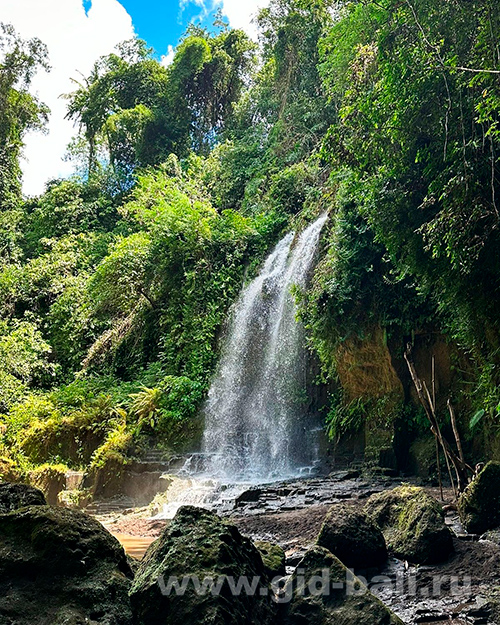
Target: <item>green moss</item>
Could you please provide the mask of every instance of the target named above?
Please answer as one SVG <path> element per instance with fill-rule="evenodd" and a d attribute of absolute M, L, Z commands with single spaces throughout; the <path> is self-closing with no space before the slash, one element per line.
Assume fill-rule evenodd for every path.
<path fill-rule="evenodd" d="M 81 490 L 75 489 L 73 490 L 69 490 L 61 491 L 58 495 L 58 505 L 72 509 L 83 509 L 90 503 L 92 496 L 89 489 Z"/>
<path fill-rule="evenodd" d="M 242 623 L 258 623 L 262 625 L 270 625 L 274 620 L 274 608 L 265 581 L 267 577 L 260 554 L 248 538 L 242 537 L 237 528 L 225 522 L 211 512 L 193 507 L 182 507 L 161 537 L 149 549 L 141 563 L 130 593 L 134 613 L 139 624 L 160 623 L 171 625 L 184 625 L 191 622 L 200 625 L 238 625 Z M 246 593 L 236 596 L 225 586 L 220 594 L 202 596 L 190 585 L 183 596 L 174 596 L 162 594 L 158 581 L 159 577 L 176 576 L 180 578 L 187 575 L 198 576 L 201 581 L 208 577 L 215 579 L 222 575 L 237 578 L 244 576 L 251 579 L 257 576 L 261 580 L 255 596 L 250 596 Z"/>
<path fill-rule="evenodd" d="M 108 625 L 112 623 L 123 625 L 132 625 L 132 617 L 128 595 L 132 574 L 122 547 L 96 520 L 80 512 L 41 505 L 35 505 L 5 514 L 0 514 L 0 533 L 2 537 L 0 548 L 0 591 L 2 598 L 2 610 L 9 614 L 11 620 L 21 625 L 44 622 L 56 625 L 91 622 L 97 625 Z"/>
<path fill-rule="evenodd" d="M 28 506 L 46 506 L 46 501 L 44 495 L 39 489 L 23 484 L 0 483 L 0 514 L 4 514 Z"/>
<path fill-rule="evenodd" d="M 132 461 L 129 455 L 131 449 L 133 438 L 132 434 L 124 425 L 109 433 L 107 438 L 103 445 L 94 453 L 85 484 L 91 488 L 93 496 L 98 496 L 107 497 L 115 495 L 120 492 L 123 481 L 125 477 L 127 467 Z"/>
<path fill-rule="evenodd" d="M 264 541 L 258 541 L 254 543 L 260 554 L 269 579 L 273 579 L 276 577 L 283 577 L 286 572 L 285 566 L 286 562 L 286 554 L 280 546 L 270 542 Z"/>
<path fill-rule="evenodd" d="M 500 526 L 500 462 L 490 462 L 467 488 L 460 498 L 459 503 L 459 511 L 462 522 L 469 532 L 481 534 L 489 530 L 494 529 Z"/>
<path fill-rule="evenodd" d="M 367 503 L 366 512 L 373 521 L 382 529 L 388 548 L 398 557 L 419 564 L 428 564 L 435 563 L 445 560 L 453 551 L 453 542 L 451 534 L 444 522 L 444 515 L 441 507 L 437 501 L 430 496 L 421 488 L 405 485 L 390 491 L 386 491 L 372 496 Z"/>
<path fill-rule="evenodd" d="M 11 482 L 18 482 L 22 480 L 23 474 L 22 470 L 19 464 L 15 461 L 8 457 L 4 456 L 0 456 L 0 481 Z"/>
<path fill-rule="evenodd" d="M 327 624 L 358 625 L 402 625 L 400 619 L 395 615 L 378 599 L 368 591 L 351 594 L 345 592 L 345 584 L 347 579 L 351 579 L 353 586 L 357 589 L 363 588 L 362 582 L 348 573 L 344 565 L 326 549 L 319 546 L 315 546 L 307 552 L 297 569 L 287 583 L 284 595 L 293 597 L 291 602 L 284 607 L 283 625 L 320 625 Z M 323 579 L 326 570 L 331 584 L 339 584 L 338 589 L 332 588 L 327 596 L 319 594 L 312 595 L 309 588 L 312 580 Z"/>
<path fill-rule="evenodd" d="M 384 538 L 379 528 L 364 514 L 355 510 L 348 505 L 338 504 L 332 507 L 325 520 L 318 536 L 317 544 L 327 549 L 342 561 L 344 565 L 350 567 L 365 568 L 379 565 L 387 560 L 387 550 Z"/>

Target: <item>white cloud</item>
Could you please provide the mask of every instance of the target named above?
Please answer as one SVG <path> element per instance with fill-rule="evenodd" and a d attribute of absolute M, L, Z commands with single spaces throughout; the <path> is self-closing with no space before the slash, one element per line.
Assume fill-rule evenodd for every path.
<path fill-rule="evenodd" d="M 231 27 L 245 30 L 252 38 L 257 39 L 257 29 L 254 19 L 260 9 L 269 5 L 269 0 L 220 0 L 220 4 L 224 15 L 228 18 Z"/>
<path fill-rule="evenodd" d="M 174 59 L 175 55 L 175 48 L 171 45 L 169 45 L 167 54 L 162 56 L 160 61 L 163 66 L 167 67 L 171 65 Z"/>
<path fill-rule="evenodd" d="M 91 8 L 86 15 L 82 0 L 13 0 L 0 0 L 1 6 L 0 21 L 12 24 L 23 38 L 39 37 L 48 47 L 52 71 L 48 74 L 40 72 L 33 81 L 32 90 L 52 109 L 47 135 L 33 134 L 27 135 L 24 165 L 24 192 L 29 195 L 41 193 L 46 181 L 52 178 L 69 175 L 72 169 L 71 165 L 62 161 L 66 147 L 75 131 L 72 123 L 64 119 L 67 102 L 59 96 L 74 90 L 75 86 L 70 78 L 78 78 L 80 71 L 84 76 L 88 74 L 94 62 L 98 57 L 111 52 L 117 43 L 134 37 L 132 20 L 122 5 L 116 0 L 93 0 Z"/>
<path fill-rule="evenodd" d="M 269 5 L 270 0 L 180 0 L 180 9 L 181 15 L 187 5 L 193 4 L 201 8 L 203 12 L 194 20 L 200 20 L 207 16 L 216 8 L 220 7 L 224 16 L 228 18 L 231 27 L 245 30 L 249 35 L 255 39 L 257 38 L 257 29 L 254 19 L 260 9 Z"/>

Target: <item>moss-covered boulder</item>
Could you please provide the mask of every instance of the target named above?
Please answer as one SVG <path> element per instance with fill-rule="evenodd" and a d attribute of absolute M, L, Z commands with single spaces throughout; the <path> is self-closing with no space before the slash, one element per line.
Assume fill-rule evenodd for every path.
<path fill-rule="evenodd" d="M 275 611 L 268 588 L 266 571 L 259 552 L 249 539 L 242 537 L 237 528 L 224 522 L 218 516 L 208 511 L 188 506 L 180 509 L 172 522 L 162 535 L 149 549 L 142 560 L 131 591 L 132 606 L 138 625 L 266 625 L 272 623 Z M 260 580 L 252 592 L 232 593 L 227 578 L 237 581 L 245 578 L 251 583 L 256 576 Z M 176 593 L 168 584 L 176 581 L 181 584 L 190 577 L 182 595 Z M 206 584 L 204 592 L 196 592 L 195 583 Z M 210 579 L 216 584 L 221 583 L 219 592 L 211 586 Z"/>
<path fill-rule="evenodd" d="M 89 623 L 95 625 L 132 625 L 132 615 L 128 594 L 133 575 L 122 547 L 96 520 L 80 512 L 38 505 L 23 508 L 0 516 L 0 622 L 21 625 L 78 625 Z"/>
<path fill-rule="evenodd" d="M 43 492 L 49 505 L 58 505 L 58 495 L 66 489 L 66 475 L 69 469 L 64 465 L 55 465 L 45 464 L 38 467 L 29 473 L 29 480 L 31 484 Z"/>
<path fill-rule="evenodd" d="M 286 555 L 284 551 L 280 546 L 270 542 L 264 541 L 258 541 L 254 543 L 260 554 L 266 571 L 270 580 L 275 578 L 284 576 L 286 572 Z"/>
<path fill-rule="evenodd" d="M 47 504 L 44 494 L 38 489 L 24 484 L 8 483 L 0 483 L 0 514 L 4 514 L 23 507 L 39 505 L 44 506 Z"/>
<path fill-rule="evenodd" d="M 342 561 L 345 566 L 357 568 L 366 568 L 383 564 L 387 559 L 387 550 L 384 537 L 380 529 L 363 512 L 357 511 L 346 505 L 339 504 L 332 506 L 323 524 L 317 540 L 317 544 L 327 549 Z"/>
<path fill-rule="evenodd" d="M 444 521 L 444 514 L 442 508 L 438 502 L 421 488 L 410 486 L 401 486 L 393 490 L 375 494 L 368 500 L 365 511 L 371 520 L 376 523 L 383 533 L 389 550 L 397 557 L 418 564 L 431 564 L 441 562 L 447 559 L 454 549 L 452 536 Z"/>
<path fill-rule="evenodd" d="M 309 550 L 286 585 L 282 594 L 281 614 L 278 623 L 283 625 L 402 625 L 401 621 L 356 578 L 345 567 L 338 558 L 322 547 L 316 546 Z"/>
<path fill-rule="evenodd" d="M 472 533 L 481 534 L 489 530 L 500 527 L 500 463 L 496 462 L 490 462 L 467 488 L 460 498 L 458 507 L 461 520 L 467 531 Z"/>

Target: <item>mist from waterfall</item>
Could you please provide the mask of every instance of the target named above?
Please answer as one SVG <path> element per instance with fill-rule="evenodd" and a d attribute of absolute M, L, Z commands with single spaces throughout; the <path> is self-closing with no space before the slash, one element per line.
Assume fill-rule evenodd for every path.
<path fill-rule="evenodd" d="M 208 471 L 211 475 L 232 480 L 279 479 L 297 474 L 301 467 L 310 466 L 317 458 L 317 445 L 308 420 L 307 377 L 308 362 L 303 325 L 296 319 L 297 313 L 292 287 L 305 288 L 315 259 L 321 231 L 327 219 L 324 214 L 297 237 L 292 232 L 281 240 L 266 261 L 260 273 L 242 292 L 232 311 L 231 320 L 223 346 L 221 361 L 204 410 L 205 424 L 203 451 L 209 458 Z"/>

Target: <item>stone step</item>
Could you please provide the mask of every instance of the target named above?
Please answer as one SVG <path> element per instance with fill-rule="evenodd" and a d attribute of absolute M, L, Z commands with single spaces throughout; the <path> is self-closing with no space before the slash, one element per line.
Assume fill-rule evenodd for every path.
<path fill-rule="evenodd" d="M 134 507 L 135 503 L 133 499 L 125 497 L 121 497 L 116 499 L 97 501 L 92 502 L 86 509 L 86 513 L 94 515 L 102 515 L 117 512 L 121 512 L 124 510 L 129 509 Z"/>

